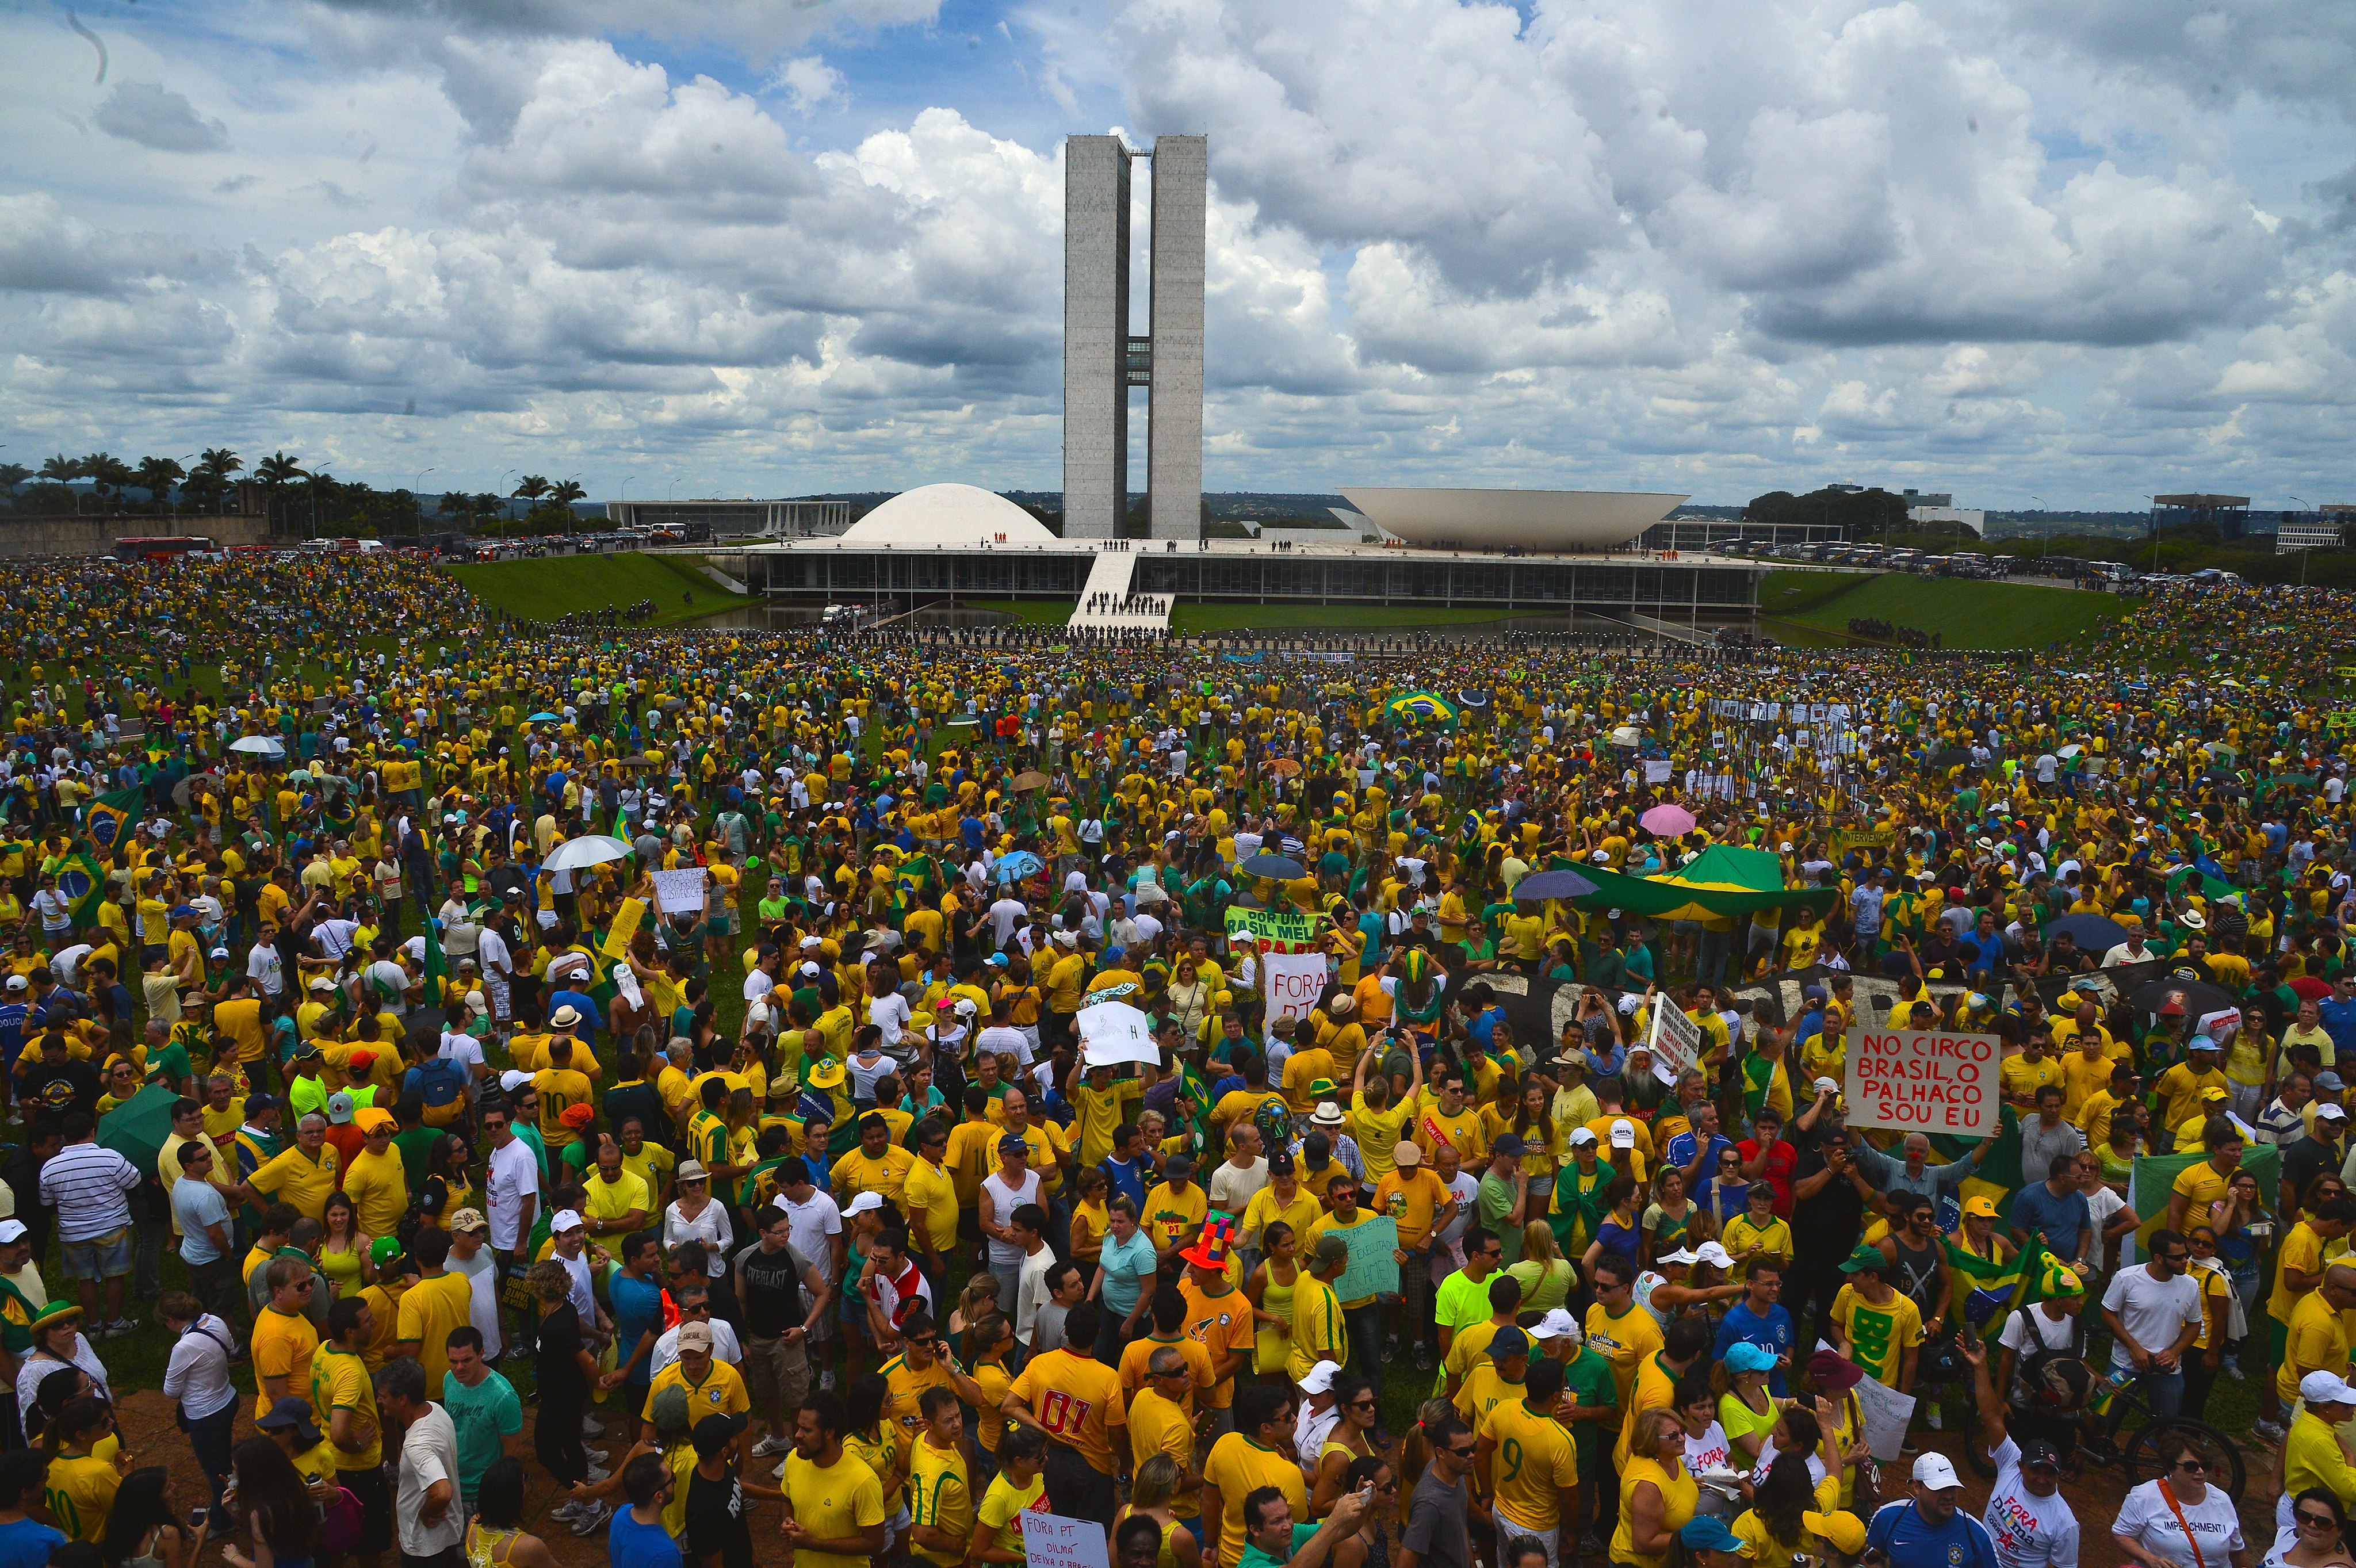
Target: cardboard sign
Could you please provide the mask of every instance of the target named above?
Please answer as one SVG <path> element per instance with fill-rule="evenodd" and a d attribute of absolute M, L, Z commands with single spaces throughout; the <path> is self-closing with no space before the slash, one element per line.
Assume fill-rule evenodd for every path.
<path fill-rule="evenodd" d="M 702 910 L 705 906 L 706 871 L 701 866 L 677 870 L 653 872 L 652 875 L 659 908 L 666 914 Z"/>
<path fill-rule="evenodd" d="M 1992 1035 L 1861 1028 L 1847 1057 L 1845 1089 L 1850 1127 L 1889 1128 L 1974 1138 L 1983 1137 L 1997 1130 L 1999 1112 L 1999 1068 L 2003 1053 L 2001 1038 Z"/>
<path fill-rule="evenodd" d="M 1830 854 L 1837 859 L 1853 849 L 1873 848 L 1887 851 L 1894 845 L 1895 829 L 1886 824 L 1873 828 L 1836 830 L 1829 837 Z"/>
<path fill-rule="evenodd" d="M 1349 1260 L 1343 1274 L 1333 1283 L 1337 1299 L 1347 1302 L 1382 1294 L 1397 1294 L 1400 1289 L 1399 1266 L 1393 1255 L 1399 1245 L 1396 1220 L 1387 1216 L 1368 1219 L 1355 1227 L 1331 1232 L 1342 1236 L 1349 1245 Z"/>
<path fill-rule="evenodd" d="M 647 905 L 636 897 L 625 897 L 617 908 L 600 950 L 609 959 L 621 960 L 627 956 L 630 944 L 645 917 Z"/>
<path fill-rule="evenodd" d="M 1269 1019 L 1305 1017 L 1312 1010 L 1323 992 L 1327 978 L 1327 962 L 1323 952 L 1269 953 L 1261 960 Z"/>
<path fill-rule="evenodd" d="M 1162 1054 L 1151 1033 L 1148 1015 L 1133 1006 L 1116 1000 L 1081 1008 L 1073 1016 L 1083 1044 L 1085 1063 L 1090 1067 L 1134 1062 L 1161 1066 Z"/>
<path fill-rule="evenodd" d="M 1917 1397 L 1898 1392 L 1868 1375 L 1855 1387 L 1865 1442 L 1876 1461 L 1895 1464 L 1902 1455 L 1906 1434 L 1917 1403 Z"/>
<path fill-rule="evenodd" d="M 1700 1069 L 1703 1036 L 1700 1025 L 1683 1011 L 1671 997 L 1664 993 L 1655 997 L 1650 1041 L 1654 1075 L 1661 1081 L 1673 1086 L 1687 1070 Z"/>
<path fill-rule="evenodd" d="M 1106 1528 L 1099 1522 L 1029 1510 L 1018 1514 L 1023 1544 L 1025 1568 L 1109 1568 Z"/>

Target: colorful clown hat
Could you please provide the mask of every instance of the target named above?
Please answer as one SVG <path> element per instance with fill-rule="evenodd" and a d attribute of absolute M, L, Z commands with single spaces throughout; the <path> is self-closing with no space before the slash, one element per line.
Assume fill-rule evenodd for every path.
<path fill-rule="evenodd" d="M 1181 1251 L 1180 1257 L 1188 1263 L 1224 1273 L 1228 1265 L 1230 1254 L 1236 1241 L 1237 1221 L 1226 1213 L 1214 1212 L 1207 1217 L 1197 1241 L 1194 1246 Z"/>

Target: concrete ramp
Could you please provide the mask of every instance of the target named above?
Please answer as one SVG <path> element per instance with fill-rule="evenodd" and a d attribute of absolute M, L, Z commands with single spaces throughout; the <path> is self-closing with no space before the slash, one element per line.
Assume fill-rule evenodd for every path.
<path fill-rule="evenodd" d="M 1067 628 L 1123 631 L 1166 631 L 1169 622 L 1172 596 L 1164 595 L 1135 595 L 1130 591 L 1139 553 L 1132 550 L 1099 550 L 1096 554 L 1077 606 L 1067 623 Z"/>

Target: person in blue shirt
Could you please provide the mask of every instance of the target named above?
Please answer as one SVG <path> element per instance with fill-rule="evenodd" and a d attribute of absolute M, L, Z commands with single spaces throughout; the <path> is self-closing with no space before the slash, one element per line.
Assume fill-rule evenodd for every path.
<path fill-rule="evenodd" d="M 29 1516 L 34 1506 L 43 1499 L 48 1460 L 38 1450 L 20 1450 L 0 1457 L 0 1568 L 45 1568 L 52 1550 L 66 1544 L 66 1535 Z"/>
<path fill-rule="evenodd" d="M 614 1511 L 608 1531 L 608 1557 L 612 1568 L 684 1568 L 679 1544 L 663 1523 L 663 1509 L 674 1487 L 673 1473 L 660 1455 L 645 1453 L 628 1462 L 622 1474 L 623 1487 L 631 1506 Z"/>
<path fill-rule="evenodd" d="M 1962 1500 L 1961 1482 L 1950 1460 L 1943 1455 L 1929 1452 L 1915 1459 L 1909 1498 L 1885 1505 L 1876 1511 L 1868 1528 L 1867 1552 L 1882 1553 L 1892 1568 L 1999 1568 L 1994 1541 L 1985 1525 L 1957 1506 Z"/>
<path fill-rule="evenodd" d="M 2356 1059 L 2356 986 L 2351 986 L 2351 977 L 2345 973 L 2334 980 L 2331 995 L 2318 1002 L 2319 1021 L 2333 1039 L 2336 1060 L 2343 1057 Z"/>
<path fill-rule="evenodd" d="M 1770 1371 L 1770 1392 L 1779 1399 L 1787 1395 L 1784 1369 L 1794 1342 L 1795 1331 L 1791 1313 L 1778 1303 L 1783 1273 L 1776 1260 L 1763 1259 L 1755 1262 L 1747 1282 L 1745 1295 L 1728 1308 L 1715 1337 L 1711 1359 L 1724 1361 L 1730 1371 Z"/>
<path fill-rule="evenodd" d="M 622 1268 L 609 1278 L 608 1289 L 613 1313 L 616 1349 L 626 1375 L 624 1385 L 634 1405 L 642 1405 L 653 1373 L 654 1345 L 664 1330 L 664 1299 L 661 1237 L 659 1231 L 647 1230 L 627 1237 L 622 1248 Z"/>
<path fill-rule="evenodd" d="M 2055 1159 L 2048 1181 L 2028 1185 L 2013 1197 L 2008 1219 L 2012 1239 L 2025 1250 L 2032 1234 L 2040 1239 L 2053 1257 L 2083 1270 L 2090 1255 L 2094 1236 L 2090 1205 L 2080 1187 L 2078 1160 L 2067 1157 Z"/>

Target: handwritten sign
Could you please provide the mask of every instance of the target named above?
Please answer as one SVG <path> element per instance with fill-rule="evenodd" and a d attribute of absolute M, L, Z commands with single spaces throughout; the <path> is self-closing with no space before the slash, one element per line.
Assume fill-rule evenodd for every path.
<path fill-rule="evenodd" d="M 1892 1128 L 1975 1138 L 1986 1136 L 1997 1130 L 1999 1105 L 1998 1075 L 2003 1048 L 1998 1036 L 1932 1030 L 1863 1030 L 1848 1053 L 1844 1087 L 1850 1127 Z"/>
<path fill-rule="evenodd" d="M 1689 1016 L 1669 996 L 1656 995 L 1650 1042 L 1655 1075 L 1661 1082 L 1674 1085 L 1686 1071 L 1699 1069 L 1703 1037 L 1700 1025 Z"/>
<path fill-rule="evenodd" d="M 1019 1514 L 1023 1545 L 1025 1568 L 1109 1568 L 1107 1534 L 1103 1523 L 1042 1512 L 1025 1511 Z"/>
<path fill-rule="evenodd" d="M 682 869 L 653 872 L 652 876 L 659 904 L 663 913 L 669 914 L 691 911 L 701 911 L 705 906 L 705 881 L 707 874 L 701 866 Z"/>
<path fill-rule="evenodd" d="M 1322 952 L 1269 953 L 1261 961 L 1269 1019 L 1306 1017 L 1322 995 L 1327 978 L 1326 958 Z"/>
<path fill-rule="evenodd" d="M 1399 1266 L 1393 1255 L 1399 1243 L 1396 1220 L 1387 1216 L 1371 1219 L 1355 1227 L 1329 1232 L 1343 1237 L 1349 1245 L 1349 1260 L 1343 1274 L 1333 1283 L 1337 1300 L 1347 1302 L 1384 1294 L 1399 1293 Z"/>
<path fill-rule="evenodd" d="M 1162 1065 L 1162 1052 L 1151 1033 L 1148 1015 L 1135 1007 L 1116 1000 L 1084 1007 L 1075 1014 L 1075 1023 L 1083 1043 L 1085 1063 L 1091 1067 L 1128 1062 Z"/>
<path fill-rule="evenodd" d="M 1868 1375 L 1855 1388 L 1866 1446 L 1877 1461 L 1892 1464 L 1902 1456 L 1906 1434 L 1917 1402 L 1916 1396 L 1901 1393 Z"/>
<path fill-rule="evenodd" d="M 646 906 L 642 900 L 633 897 L 625 897 L 617 908 L 600 950 L 609 959 L 621 960 L 627 956 L 630 944 L 645 917 Z"/>
<path fill-rule="evenodd" d="M 1831 854 L 1837 858 L 1855 849 L 1879 849 L 1886 851 L 1894 845 L 1895 832 L 1891 826 L 1886 824 L 1872 828 L 1836 830 L 1830 836 L 1829 844 Z"/>

